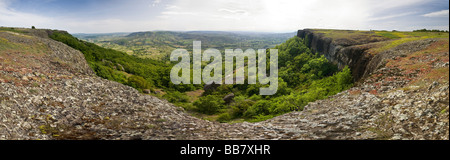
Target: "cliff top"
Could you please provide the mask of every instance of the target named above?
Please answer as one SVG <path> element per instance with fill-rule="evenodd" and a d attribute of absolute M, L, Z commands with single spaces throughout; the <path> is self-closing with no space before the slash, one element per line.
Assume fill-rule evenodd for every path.
<path fill-rule="evenodd" d="M 411 32 L 389 31 L 370 31 L 348 30 L 343 30 L 321 29 L 307 29 L 303 30 L 299 30 L 299 34 L 302 34 L 302 32 L 311 32 L 316 34 L 324 38 L 330 38 L 334 44 L 344 46 L 351 46 L 379 42 L 386 41 L 380 47 L 376 47 L 381 50 L 385 50 L 399 45 L 400 44 L 417 40 L 420 40 L 432 38 L 449 38 L 449 33 L 441 32 Z"/>

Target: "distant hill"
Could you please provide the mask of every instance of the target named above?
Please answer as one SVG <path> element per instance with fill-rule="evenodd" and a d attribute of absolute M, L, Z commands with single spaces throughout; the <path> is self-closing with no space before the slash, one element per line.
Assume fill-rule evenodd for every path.
<path fill-rule="evenodd" d="M 270 33 L 248 32 L 232 32 L 210 31 L 197 31 L 183 32 L 161 31 L 156 31 L 154 32 L 142 32 L 128 33 L 92 34 L 74 34 L 74 36 L 80 39 L 95 43 L 100 46 L 125 52 L 131 55 L 136 55 L 143 58 L 162 59 L 167 59 L 171 52 L 177 48 L 192 49 L 193 41 L 202 41 L 202 49 L 215 48 L 223 51 L 226 49 L 235 49 L 239 48 L 244 50 L 249 48 L 258 49 L 272 48 L 284 42 L 290 38 L 294 37 L 297 33 Z"/>
<path fill-rule="evenodd" d="M 129 32 L 124 32 L 122 33 L 108 33 L 90 34 L 80 33 L 72 34 L 76 37 L 85 40 L 90 41 L 95 40 L 108 39 L 116 37 L 121 37 L 126 36 L 130 34 Z"/>

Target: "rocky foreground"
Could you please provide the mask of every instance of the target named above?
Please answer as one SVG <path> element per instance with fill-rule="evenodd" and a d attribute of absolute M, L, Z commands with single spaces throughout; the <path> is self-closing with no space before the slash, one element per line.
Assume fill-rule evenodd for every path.
<path fill-rule="evenodd" d="M 191 116 L 181 108 L 152 96 L 142 94 L 130 87 L 96 77 L 85 61 L 81 53 L 61 43 L 48 39 L 44 33 L 29 35 L 0 31 L 0 139 L 34 140 L 71 139 L 136 140 L 205 140 L 251 139 L 255 140 L 268 139 L 296 139 L 301 140 L 340 139 L 350 140 L 357 139 L 449 139 L 449 90 L 448 77 L 444 80 L 424 80 L 420 71 L 406 74 L 402 68 L 389 63 L 382 64 L 371 76 L 359 82 L 353 88 L 326 99 L 311 103 L 305 107 L 305 111 L 289 113 L 264 122 L 248 123 L 224 124 L 202 120 Z M 428 48 L 442 40 L 427 40 L 419 42 L 419 48 L 413 50 L 403 45 L 388 51 L 398 53 L 388 59 L 402 58 Z M 448 68 L 448 52 L 438 53 L 447 58 L 447 62 L 437 62 L 429 63 L 435 69 Z M 434 57 L 419 59 L 424 62 L 432 62 Z"/>

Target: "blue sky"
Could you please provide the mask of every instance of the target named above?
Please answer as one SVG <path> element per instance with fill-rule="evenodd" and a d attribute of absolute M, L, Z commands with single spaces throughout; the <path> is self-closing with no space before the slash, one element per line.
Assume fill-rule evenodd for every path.
<path fill-rule="evenodd" d="M 365 30 L 375 29 L 382 30 L 401 30 L 405 31 L 424 28 L 433 29 L 449 30 L 449 0 L 443 0 L 276 0 L 154 0 L 0 0 L 0 26 L 29 27 L 33 25 L 39 28 L 46 28 L 66 30 L 72 33 L 94 33 L 127 32 L 161 30 L 189 31 L 196 30 L 237 31 L 280 32 L 292 32 L 299 29 L 308 28 L 352 29 Z"/>

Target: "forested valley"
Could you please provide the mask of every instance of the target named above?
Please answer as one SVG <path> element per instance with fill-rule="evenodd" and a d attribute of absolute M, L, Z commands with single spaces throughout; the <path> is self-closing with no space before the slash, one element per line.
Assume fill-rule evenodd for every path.
<path fill-rule="evenodd" d="M 259 88 L 264 87 L 260 84 L 250 84 L 220 85 L 211 90 L 204 91 L 204 84 L 200 85 L 189 84 L 185 85 L 174 85 L 170 79 L 170 71 L 177 62 L 147 58 L 101 47 L 93 43 L 84 41 L 64 32 L 55 32 L 50 37 L 82 52 L 90 66 L 98 76 L 110 80 L 116 81 L 135 88 L 141 92 L 162 98 L 182 108 L 196 116 L 207 120 L 232 123 L 247 121 L 254 122 L 266 120 L 291 111 L 301 111 L 305 105 L 316 100 L 323 99 L 352 87 L 352 77 L 350 69 L 347 67 L 340 71 L 323 56 L 312 52 L 305 44 L 304 39 L 294 37 L 272 48 L 279 50 L 279 83 L 278 92 L 271 96 L 259 96 Z M 202 67 L 206 66 L 209 62 L 202 62 Z"/>

